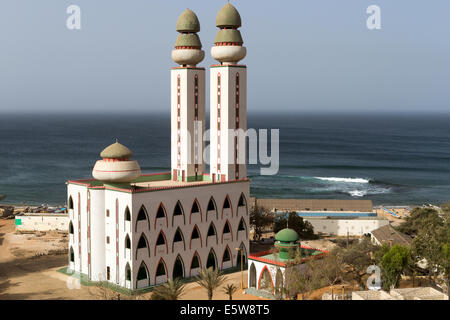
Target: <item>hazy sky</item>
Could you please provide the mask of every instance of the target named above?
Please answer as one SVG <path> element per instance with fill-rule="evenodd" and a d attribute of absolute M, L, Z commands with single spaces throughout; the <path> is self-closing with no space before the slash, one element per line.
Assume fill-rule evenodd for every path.
<path fill-rule="evenodd" d="M 277 1 L 235 0 L 230 2 L 240 11 L 243 25 L 241 31 L 248 54 L 242 62 L 248 65 L 248 111 L 363 111 L 450 110 L 450 18 L 450 0 L 345 0 L 281 0 Z M 215 23 L 216 14 L 226 1 L 208 0 L 119 0 L 0 0 L 0 113 L 40 111 L 79 112 L 156 111 L 169 113 L 169 84 L 170 68 L 176 65 L 169 57 L 177 35 L 175 25 L 178 17 L 187 7 L 196 12 L 201 23 L 200 37 L 207 57 L 200 65 L 206 67 L 214 62 L 209 53 L 217 30 Z M 67 7 L 73 3 L 81 7 L 81 30 L 66 29 Z M 368 30 L 366 8 L 373 3 L 381 7 L 381 30 Z"/>

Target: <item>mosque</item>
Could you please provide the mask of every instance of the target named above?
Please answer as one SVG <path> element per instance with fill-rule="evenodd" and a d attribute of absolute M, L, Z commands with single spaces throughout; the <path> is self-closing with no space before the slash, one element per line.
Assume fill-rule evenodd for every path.
<path fill-rule="evenodd" d="M 177 65 L 171 69 L 171 171 L 153 174 L 143 174 L 137 161 L 132 160 L 133 152 L 117 141 L 103 150 L 92 171 L 93 179 L 71 180 L 67 182 L 69 216 L 69 270 L 80 273 L 92 281 L 104 281 L 133 290 L 165 282 L 170 278 L 195 276 L 202 268 L 214 267 L 221 270 L 241 265 L 241 251 L 245 264 L 249 250 L 249 180 L 246 175 L 246 164 L 236 161 L 239 150 L 245 150 L 245 141 L 228 136 L 228 129 L 246 129 L 246 66 L 238 63 L 247 55 L 240 32 L 241 18 L 235 7 L 228 3 L 217 14 L 216 25 L 219 29 L 210 54 L 218 62 L 210 67 L 210 173 L 206 172 L 202 157 L 204 146 L 202 137 L 205 127 L 205 68 L 198 66 L 205 56 L 199 36 L 200 24 L 196 14 L 188 9 L 181 14 L 176 25 L 178 36 L 171 56 Z"/>

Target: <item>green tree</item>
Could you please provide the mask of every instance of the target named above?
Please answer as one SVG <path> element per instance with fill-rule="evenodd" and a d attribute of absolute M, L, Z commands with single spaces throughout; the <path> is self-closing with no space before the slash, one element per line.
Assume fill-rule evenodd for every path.
<path fill-rule="evenodd" d="M 296 231 L 300 237 L 300 239 L 308 240 L 313 239 L 318 239 L 314 232 L 313 226 L 308 221 L 304 221 L 302 217 L 298 216 L 297 212 L 291 212 L 286 214 L 278 216 L 274 221 L 273 230 L 276 233 L 281 230 L 288 227 Z"/>
<path fill-rule="evenodd" d="M 442 223 L 442 219 L 439 215 L 438 210 L 431 208 L 427 208 L 417 207 L 412 210 L 409 216 L 406 217 L 404 222 L 399 225 L 396 229 L 399 231 L 414 237 L 418 234 L 424 225 L 425 224 L 430 224 L 437 225 Z"/>
<path fill-rule="evenodd" d="M 151 300 L 178 300 L 181 296 L 182 295 L 184 290 L 185 284 L 182 283 L 180 279 L 176 278 L 178 279 L 173 280 L 171 279 L 166 283 L 154 289 L 151 296 Z"/>
<path fill-rule="evenodd" d="M 382 281 L 383 289 L 388 290 L 392 287 L 396 288 L 399 284 L 400 278 L 402 274 L 407 268 L 409 264 L 409 260 L 411 255 L 409 248 L 399 245 L 394 245 L 383 255 L 381 259 L 381 263 Z"/>
<path fill-rule="evenodd" d="M 218 287 L 220 287 L 225 280 L 225 276 L 217 269 L 213 269 L 211 266 L 210 268 L 201 270 L 199 274 L 195 277 L 196 281 L 197 285 L 198 284 L 206 290 L 207 290 L 208 298 L 208 299 L 212 301 L 213 293 Z"/>
<path fill-rule="evenodd" d="M 229 296 L 229 300 L 232 300 L 232 297 L 234 293 L 238 290 L 238 287 L 233 284 L 227 284 L 223 289 L 223 293 L 224 293 Z"/>
<path fill-rule="evenodd" d="M 268 227 L 272 226 L 273 222 L 273 214 L 267 209 L 263 207 L 259 207 L 256 203 L 252 208 L 250 212 L 249 223 L 250 221 L 250 226 L 253 230 L 253 236 L 254 240 L 260 240 L 263 233 Z"/>
<path fill-rule="evenodd" d="M 357 281 L 360 287 L 364 289 L 366 284 L 361 280 L 366 273 L 366 271 L 368 266 L 372 265 L 373 261 L 371 255 L 379 250 L 379 246 L 376 246 L 371 243 L 370 239 L 364 238 L 359 242 L 355 243 L 351 245 L 347 248 L 341 248 L 339 247 L 333 250 L 332 253 L 338 256 L 346 265 L 350 266 L 350 271 L 353 276 Z"/>

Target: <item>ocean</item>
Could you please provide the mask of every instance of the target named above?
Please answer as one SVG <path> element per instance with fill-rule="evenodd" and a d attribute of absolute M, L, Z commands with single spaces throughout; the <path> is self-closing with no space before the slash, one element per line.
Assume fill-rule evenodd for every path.
<path fill-rule="evenodd" d="M 258 129 L 280 129 L 280 165 L 278 175 L 260 176 L 261 165 L 248 165 L 248 175 L 251 180 L 251 195 L 259 197 L 348 199 L 370 199 L 377 205 L 405 205 L 438 204 L 450 200 L 450 115 L 417 115 L 359 114 L 257 114 L 248 112 L 248 127 Z M 66 181 L 70 179 L 90 178 L 93 166 L 103 148 L 114 142 L 116 138 L 132 150 L 144 173 L 170 171 L 170 128 L 169 115 L 153 114 L 127 115 L 80 115 L 0 115 L 0 194 L 6 194 L 7 198 L 0 203 L 65 205 L 66 199 Z"/>

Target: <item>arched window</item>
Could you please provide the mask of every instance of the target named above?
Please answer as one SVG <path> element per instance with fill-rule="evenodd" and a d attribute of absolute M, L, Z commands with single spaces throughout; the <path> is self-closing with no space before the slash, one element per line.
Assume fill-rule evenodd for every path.
<path fill-rule="evenodd" d="M 168 227 L 168 224 L 166 212 L 164 205 L 163 206 L 162 202 L 161 202 L 157 210 L 154 223 L 154 227 L 156 230 L 156 223 L 158 219 L 162 218 L 166 218 L 166 227 Z"/>
<path fill-rule="evenodd" d="M 146 238 L 144 234 L 143 233 L 139 239 L 137 249 L 146 248 L 148 247 L 148 243 Z"/>
<path fill-rule="evenodd" d="M 241 194 L 240 198 L 239 199 L 238 206 L 241 207 L 246 206 L 246 202 L 244 194 Z"/>
<path fill-rule="evenodd" d="M 231 208 L 230 202 L 228 197 L 228 195 L 225 199 L 223 207 L 224 209 Z"/>
<path fill-rule="evenodd" d="M 236 266 L 241 266 L 241 258 L 244 266 L 245 265 L 247 264 L 247 251 L 245 246 L 243 242 L 241 242 L 241 244 L 239 248 L 240 249 L 238 252 L 236 262 Z"/>
<path fill-rule="evenodd" d="M 70 247 L 70 262 L 74 262 L 74 252 L 73 247 Z"/>
<path fill-rule="evenodd" d="M 137 281 L 142 280 L 148 279 L 148 272 L 147 267 L 144 262 L 142 262 L 140 267 L 138 271 L 137 277 Z"/>
<path fill-rule="evenodd" d="M 68 201 L 68 205 L 69 209 L 72 209 L 73 211 L 74 207 L 72 196 L 70 196 Z"/>
<path fill-rule="evenodd" d="M 211 222 L 209 226 L 207 236 L 206 243 L 207 247 L 210 243 L 208 243 L 209 237 L 211 236 L 215 236 L 216 240 L 216 244 L 218 244 L 218 238 L 215 226 L 213 222 Z"/>
<path fill-rule="evenodd" d="M 72 234 L 73 236 L 74 230 L 72 221 L 70 221 L 69 226 L 69 234 Z"/>
<path fill-rule="evenodd" d="M 172 278 L 174 279 L 179 278 L 183 278 L 184 276 L 184 264 L 182 259 L 180 255 L 178 255 L 175 261 L 172 274 Z"/>
<path fill-rule="evenodd" d="M 172 252 L 174 252 L 174 248 L 176 243 L 183 242 L 183 250 L 186 250 L 184 238 L 183 234 L 180 228 L 177 228 L 176 232 L 175 233 L 173 241 Z"/>
<path fill-rule="evenodd" d="M 246 230 L 245 222 L 243 218 L 242 217 L 239 223 L 238 230 L 238 231 L 242 231 Z"/>
<path fill-rule="evenodd" d="M 211 197 L 208 203 L 208 205 L 207 210 L 210 211 L 216 210 L 216 205 L 214 200 L 213 197 Z"/>
<path fill-rule="evenodd" d="M 253 262 L 250 267 L 250 287 L 256 288 L 256 276 L 257 278 L 256 272 L 256 268 Z"/>
<path fill-rule="evenodd" d="M 126 281 L 131 281 L 131 269 L 129 263 L 127 263 L 125 270 L 125 275 Z"/>
<path fill-rule="evenodd" d="M 125 221 L 131 221 L 131 216 L 130 211 L 128 207 L 128 205 L 125 210 Z"/>
<path fill-rule="evenodd" d="M 231 231 L 231 227 L 229 222 L 228 219 L 225 223 L 224 228 L 223 226 L 222 238 L 222 242 L 223 244 L 223 240 L 224 236 L 230 234 L 231 236 L 231 240 L 233 240 L 233 236 Z"/>
<path fill-rule="evenodd" d="M 190 224 L 191 222 L 192 217 L 193 213 L 194 215 L 196 214 L 200 215 L 200 221 L 202 221 L 201 211 L 200 206 L 197 199 L 195 199 L 192 206 L 189 221 Z"/>
<path fill-rule="evenodd" d="M 207 269 L 211 267 L 214 269 L 218 268 L 217 267 L 216 259 L 216 255 L 213 249 L 211 249 L 208 256 L 207 261 L 206 267 Z"/>
<path fill-rule="evenodd" d="M 260 276 L 258 287 L 259 290 L 264 290 L 268 291 L 272 293 L 274 292 L 274 286 L 272 278 L 269 271 L 267 267 L 267 265 L 265 265 Z"/>
<path fill-rule="evenodd" d="M 174 208 L 172 219 L 172 226 L 174 226 L 174 218 L 177 216 L 183 216 L 183 222 L 185 225 L 184 215 L 184 211 L 180 202 L 181 201 L 177 201 L 177 202 Z"/>
<path fill-rule="evenodd" d="M 201 236 L 200 232 L 196 224 L 193 228 L 191 235 L 190 244 L 189 248 L 191 249 L 192 247 L 192 241 L 199 239 L 200 241 L 200 247 L 202 247 L 202 243 Z"/>
<path fill-rule="evenodd" d="M 158 237 L 157 240 L 156 244 L 157 246 L 160 245 L 164 245 L 166 244 L 165 239 L 162 233 L 160 232 Z"/>
<path fill-rule="evenodd" d="M 193 257 L 191 263 L 191 269 L 200 268 L 201 268 L 200 263 L 199 256 L 198 258 L 198 253 L 196 252 Z"/>
<path fill-rule="evenodd" d="M 161 258 L 158 264 L 156 272 L 156 277 L 161 276 L 167 275 L 166 274 L 166 270 L 165 265 L 162 258 Z"/>
<path fill-rule="evenodd" d="M 147 221 L 149 224 L 149 221 L 147 211 L 144 205 L 143 204 L 139 210 L 137 218 L 136 223 L 135 231 L 137 231 L 137 227 L 140 221 Z M 150 227 L 149 225 L 148 227 Z"/>
<path fill-rule="evenodd" d="M 125 240 L 125 248 L 127 249 L 131 249 L 131 243 L 129 235 L 127 233 Z"/>
<path fill-rule="evenodd" d="M 231 254 L 230 254 L 228 246 L 227 247 L 224 252 L 222 261 L 225 262 L 227 262 L 231 260 Z"/>

